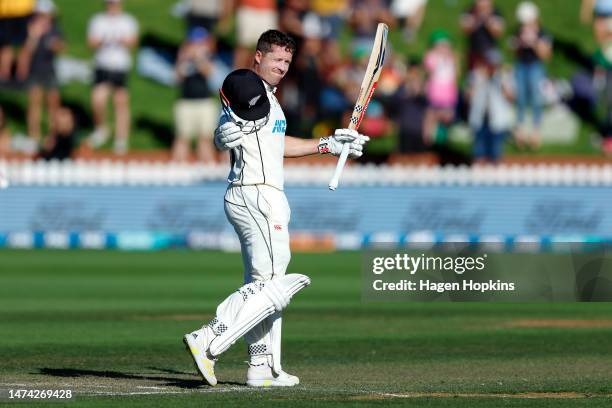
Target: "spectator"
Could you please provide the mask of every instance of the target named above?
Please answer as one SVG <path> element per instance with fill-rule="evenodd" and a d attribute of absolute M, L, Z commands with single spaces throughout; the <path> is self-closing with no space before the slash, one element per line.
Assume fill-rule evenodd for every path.
<path fill-rule="evenodd" d="M 362 44 L 354 46 L 350 58 L 347 63 L 342 64 L 335 67 L 334 71 L 330 74 L 329 78 L 332 85 L 342 92 L 344 99 L 344 105 L 346 109 L 352 109 L 352 105 L 358 98 L 362 80 L 366 71 L 370 53 L 370 50 L 367 45 Z M 350 115 L 352 111 L 347 113 Z"/>
<path fill-rule="evenodd" d="M 0 105 L 0 158 L 5 157 L 10 153 L 11 138 L 9 129 L 8 129 L 5 117 L 4 112 Z"/>
<path fill-rule="evenodd" d="M 377 99 L 373 98 L 369 103 L 368 107 L 362 119 L 359 129 L 360 132 L 367 133 L 372 138 L 379 138 L 386 137 L 392 129 L 391 123 L 387 115 L 381 102 Z M 348 117 L 347 122 L 351 119 Z"/>
<path fill-rule="evenodd" d="M 131 66 L 131 59 L 130 50 L 137 45 L 138 37 L 138 22 L 130 15 L 123 12 L 121 0 L 105 0 L 106 10 L 102 13 L 97 14 L 90 20 L 88 28 L 88 45 L 96 50 L 95 57 L 95 75 L 92 102 L 95 129 L 91 137 L 91 143 L 94 148 L 102 146 L 109 137 L 109 131 L 106 124 L 106 105 L 108 99 L 112 92 L 115 111 L 115 130 L 114 153 L 119 154 L 125 154 L 128 149 L 128 142 L 130 127 L 130 117 L 129 94 L 127 87 L 127 79 Z"/>
<path fill-rule="evenodd" d="M 71 110 L 65 107 L 59 107 L 56 111 L 52 119 L 54 123 L 53 127 L 54 131 L 45 139 L 40 157 L 46 160 L 65 160 L 71 158 L 76 145 L 76 137 L 75 122 L 73 114 Z"/>
<path fill-rule="evenodd" d="M 403 84 L 391 98 L 388 102 L 387 107 L 390 117 L 396 122 L 399 127 L 399 153 L 424 153 L 427 149 L 427 144 L 425 143 L 426 121 L 429 106 L 427 98 L 425 94 L 425 74 L 424 69 L 419 60 L 413 58 L 408 61 L 406 74 Z"/>
<path fill-rule="evenodd" d="M 337 43 L 341 30 L 344 25 L 346 16 L 348 15 L 349 9 L 349 0 L 311 0 L 310 4 L 313 12 L 319 16 L 322 25 L 320 35 L 323 40 L 329 43 Z"/>
<path fill-rule="evenodd" d="M 460 21 L 462 30 L 468 35 L 468 68 L 471 69 L 475 67 L 479 61 L 483 61 L 488 52 L 498 48 L 497 42 L 499 37 L 503 34 L 504 28 L 504 21 L 501 15 L 494 5 L 492 0 L 475 0 L 472 6 L 466 12 L 462 14 Z"/>
<path fill-rule="evenodd" d="M 602 93 L 604 116 L 600 131 L 603 138 L 602 143 L 602 149 L 606 155 L 612 155 L 612 0 L 596 0 L 593 11 L 595 16 L 594 25 L 594 32 L 598 47 L 595 56 L 595 83 L 600 85 Z"/>
<path fill-rule="evenodd" d="M 424 64 L 428 74 L 427 87 L 427 94 L 431 110 L 432 129 L 436 129 L 433 135 L 435 141 L 440 142 L 446 141 L 448 129 L 454 118 L 458 95 L 457 79 L 458 77 L 458 63 L 452 47 L 449 34 L 443 30 L 437 30 L 432 33 L 430 40 L 430 48 L 425 57 Z"/>
<path fill-rule="evenodd" d="M 21 47 L 25 41 L 27 36 L 27 32 L 28 22 L 33 12 L 35 0 L 0 0 L 0 82 L 10 81 L 14 60 L 14 47 Z"/>
<path fill-rule="evenodd" d="M 385 23 L 392 29 L 395 25 L 395 20 L 389 9 L 385 0 L 353 0 L 351 5 L 352 13 L 349 20 L 353 33 L 353 47 L 359 47 L 363 46 L 370 50 L 374 41 L 378 23 Z"/>
<path fill-rule="evenodd" d="M 281 9 L 279 23 L 280 30 L 288 34 L 295 40 L 298 54 L 300 53 L 303 43 L 305 35 L 304 30 L 304 21 L 308 16 L 313 17 L 318 21 L 314 24 L 319 24 L 317 16 L 310 11 L 309 2 L 308 0 L 287 0 Z"/>
<path fill-rule="evenodd" d="M 318 58 L 319 68 L 325 72 L 327 70 L 323 67 L 339 64 L 341 57 L 341 52 L 338 39 L 345 24 L 347 16 L 349 15 L 349 0 L 311 0 L 311 10 L 318 16 L 321 26 L 319 36 L 322 48 Z"/>
<path fill-rule="evenodd" d="M 404 40 L 408 42 L 411 42 L 415 39 L 423 21 L 425 14 L 427 0 L 392 0 L 391 5 L 391 10 L 395 18 L 398 20 L 399 24 L 402 28 Z"/>
<path fill-rule="evenodd" d="M 495 50 L 490 50 L 487 54 L 484 61 L 480 61 L 471 73 L 467 95 L 470 101 L 469 117 L 468 122 L 475 135 L 473 153 L 476 163 L 490 162 L 495 163 L 501 159 L 504 141 L 513 124 L 511 102 L 513 95 L 510 75 L 501 68 L 501 54 Z"/>
<path fill-rule="evenodd" d="M 217 56 L 223 60 L 225 64 L 231 66 L 233 56 L 234 48 L 231 43 L 234 37 L 233 30 L 233 7 L 234 0 L 220 1 L 222 0 L 185 0 L 187 7 L 185 18 L 186 19 L 187 35 L 194 27 L 203 27 L 210 33 L 212 45 L 214 46 Z"/>
<path fill-rule="evenodd" d="M 518 145 L 526 144 L 537 148 L 540 144 L 540 127 L 542 119 L 542 87 L 546 76 L 544 62 L 552 56 L 552 37 L 540 27 L 539 18 L 539 8 L 529 0 L 519 4 L 517 11 L 517 18 L 520 24 L 518 30 L 511 39 L 511 45 L 516 54 L 515 75 L 516 94 L 518 113 L 515 137 Z M 527 108 L 532 108 L 533 122 L 530 133 L 525 125 L 525 117 Z"/>
<path fill-rule="evenodd" d="M 60 104 L 60 97 L 55 69 L 55 55 L 64 49 L 64 41 L 54 19 L 55 6 L 52 0 L 38 0 L 35 10 L 35 14 L 28 25 L 28 37 L 20 53 L 17 74 L 19 80 L 26 81 L 28 89 L 28 98 L 27 123 L 28 135 L 32 140 L 35 147 L 39 145 L 41 138 L 41 125 L 43 105 L 46 101 L 49 132 L 53 132 L 53 119 Z"/>
<path fill-rule="evenodd" d="M 251 53 L 251 48 L 254 48 L 260 35 L 265 31 L 269 29 L 276 29 L 278 26 L 278 16 L 276 0 L 238 0 L 238 6 L 236 11 L 237 45 L 234 56 L 234 64 L 235 68 L 242 68 L 249 67 L 252 61 L 249 60 Z"/>
<path fill-rule="evenodd" d="M 194 28 L 199 27 L 203 27 L 209 32 L 213 31 L 221 15 L 223 14 L 224 6 L 231 2 L 227 2 L 215 0 L 187 0 L 188 10 L 186 15 L 187 27 L 187 34 Z"/>
<path fill-rule="evenodd" d="M 602 150 L 608 155 L 612 154 L 612 60 L 608 58 L 602 49 L 599 47 L 594 56 L 595 64 L 594 81 L 601 95 L 601 99 L 603 107 L 603 120 L 600 121 L 600 133 L 602 137 Z"/>
<path fill-rule="evenodd" d="M 322 22 L 318 15 L 310 10 L 308 1 L 302 0 L 289 0 L 280 12 L 281 17 L 280 22 L 281 29 L 291 36 L 296 42 L 297 51 L 293 59 L 293 67 L 286 75 L 280 97 L 284 108 L 284 112 L 287 119 L 287 134 L 296 134 L 306 138 L 311 138 L 314 124 L 318 117 L 318 108 L 321 90 L 321 81 L 319 63 L 319 57 L 322 51 Z"/>
<path fill-rule="evenodd" d="M 212 60 L 212 40 L 207 30 L 202 27 L 194 27 L 190 32 L 187 39 L 179 50 L 176 66 L 176 73 L 180 88 L 180 97 L 175 106 L 175 115 L 176 135 L 173 147 L 172 156 L 174 160 L 183 161 L 188 159 L 191 141 L 195 138 L 197 139 L 197 153 L 198 159 L 206 163 L 212 163 L 216 161 L 216 152 L 212 144 L 213 133 L 219 117 L 219 108 L 216 101 L 216 95 L 211 92 L 208 83 L 208 77 L 213 69 Z"/>
<path fill-rule="evenodd" d="M 319 55 L 317 61 L 319 77 L 321 78 L 320 89 L 320 97 L 318 103 L 319 119 L 333 122 L 340 121 L 342 115 L 347 108 L 349 103 L 344 96 L 344 93 L 341 86 L 342 72 L 345 68 L 345 61 L 340 53 L 327 52 L 323 51 Z M 327 132 L 320 132 L 322 134 Z"/>
<path fill-rule="evenodd" d="M 384 68 L 381 73 L 375 92 L 376 97 L 382 99 L 387 99 L 396 93 L 405 80 L 407 67 L 405 59 L 401 54 L 390 51 L 385 55 Z"/>
<path fill-rule="evenodd" d="M 593 9 L 594 19 L 594 31 L 596 40 L 599 45 L 607 47 L 612 47 L 612 0 L 597 0 L 594 5 Z"/>

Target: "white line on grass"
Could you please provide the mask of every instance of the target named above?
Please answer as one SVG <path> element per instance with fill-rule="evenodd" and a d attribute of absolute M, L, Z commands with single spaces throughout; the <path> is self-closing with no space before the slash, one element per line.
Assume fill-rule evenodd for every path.
<path fill-rule="evenodd" d="M 135 387 L 138 388 L 154 388 L 162 390 L 160 391 L 88 391 L 82 392 L 76 391 L 79 395 L 88 396 L 86 395 L 107 396 L 124 396 L 147 395 L 185 394 L 195 394 L 216 393 L 237 392 L 260 391 L 263 389 L 251 388 L 244 386 L 243 387 L 233 386 L 234 387 L 212 388 L 193 390 L 178 391 L 167 390 L 162 387 Z"/>

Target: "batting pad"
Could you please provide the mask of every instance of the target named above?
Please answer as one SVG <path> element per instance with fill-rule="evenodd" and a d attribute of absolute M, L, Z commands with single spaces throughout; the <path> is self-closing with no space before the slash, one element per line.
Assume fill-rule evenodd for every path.
<path fill-rule="evenodd" d="M 257 355 L 267 357 L 268 363 L 277 374 L 282 370 L 281 363 L 281 347 L 282 325 L 282 312 L 275 312 L 253 328 L 244 337 L 248 345 L 248 353 L 250 357 L 250 362 L 256 364 L 260 363 L 263 359 L 256 359 Z"/>
<path fill-rule="evenodd" d="M 272 367 L 275 373 L 279 374 L 282 370 L 281 359 L 281 346 L 282 324 L 282 316 L 278 311 L 278 317 L 272 321 L 272 326 L 269 334 L 272 345 Z M 273 317 L 269 318 L 273 320 Z"/>
<path fill-rule="evenodd" d="M 264 282 L 256 282 L 258 291 L 253 291 L 253 283 L 245 285 L 227 299 L 225 303 L 235 303 L 242 300 L 242 305 L 237 312 L 233 320 L 224 319 L 224 323 L 228 326 L 227 330 L 213 339 L 209 347 L 209 354 L 214 357 L 220 355 L 255 326 L 276 311 L 281 311 L 288 305 L 293 295 L 310 284 L 310 280 L 307 276 L 300 274 L 290 274 Z M 250 293 L 251 295 L 245 297 L 243 293 Z"/>

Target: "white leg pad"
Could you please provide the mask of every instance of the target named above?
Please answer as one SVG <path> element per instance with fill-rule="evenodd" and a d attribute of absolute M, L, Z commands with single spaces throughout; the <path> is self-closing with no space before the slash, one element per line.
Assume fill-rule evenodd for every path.
<path fill-rule="evenodd" d="M 231 302 L 224 302 L 236 304 L 239 299 L 244 300 L 233 318 L 223 317 L 223 323 L 227 325 L 227 329 L 212 340 L 209 347 L 209 354 L 214 357 L 220 355 L 255 326 L 276 311 L 281 311 L 288 305 L 293 295 L 310 284 L 310 280 L 307 276 L 299 274 L 290 274 L 264 282 L 256 282 L 245 285 L 231 296 Z"/>
<path fill-rule="evenodd" d="M 272 368 L 275 373 L 279 375 L 282 371 L 281 360 L 281 346 L 282 324 L 282 316 L 280 312 L 277 312 L 276 314 L 269 318 L 272 322 L 272 326 L 269 333 L 272 350 Z"/>
<path fill-rule="evenodd" d="M 265 360 L 269 366 L 273 367 L 275 373 L 279 373 L 282 369 L 281 364 L 281 346 L 282 324 L 282 312 L 275 312 L 265 319 L 248 332 L 244 337 L 248 345 L 248 353 L 250 357 L 250 364 L 257 365 Z"/>

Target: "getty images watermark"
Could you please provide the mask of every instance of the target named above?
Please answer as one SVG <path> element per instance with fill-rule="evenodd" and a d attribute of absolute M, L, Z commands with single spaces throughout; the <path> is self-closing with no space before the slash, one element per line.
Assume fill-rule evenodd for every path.
<path fill-rule="evenodd" d="M 439 271 L 452 272 L 458 275 L 475 271 L 485 271 L 488 254 L 473 257 L 427 256 L 423 253 L 417 256 L 412 256 L 405 253 L 390 257 L 375 257 L 372 261 L 372 274 L 380 275 L 387 271 L 404 271 L 412 276 L 419 272 L 434 272 Z M 515 282 L 505 282 L 500 280 L 484 282 L 476 281 L 472 279 L 465 279 L 459 282 L 447 282 L 424 278 L 415 280 L 403 279 L 396 282 L 386 282 L 382 279 L 374 279 L 373 284 L 374 290 L 381 291 L 389 290 L 426 291 L 434 291 L 440 293 L 447 291 L 477 291 L 481 292 L 492 291 L 515 291 Z"/>
<path fill-rule="evenodd" d="M 514 249 L 489 252 L 485 246 L 463 244 L 434 247 L 426 251 L 406 248 L 380 248 L 364 252 L 362 296 L 365 301 L 612 301 L 612 255 L 609 245 L 567 244 L 546 248 L 532 244 L 523 245 L 519 250 Z"/>

